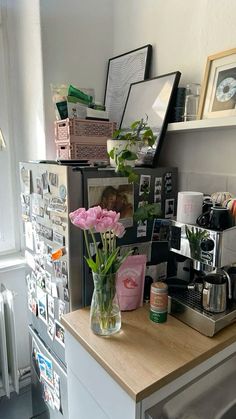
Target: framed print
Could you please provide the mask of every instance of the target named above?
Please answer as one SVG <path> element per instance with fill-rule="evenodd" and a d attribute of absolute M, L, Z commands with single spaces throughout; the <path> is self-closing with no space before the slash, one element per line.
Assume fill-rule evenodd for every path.
<path fill-rule="evenodd" d="M 215 118 L 219 117 L 232 116 L 236 115 L 236 48 L 235 48 L 212 55 L 207 58 L 207 61 L 200 99 L 199 106 L 198 118 L 201 119 Z"/>
<path fill-rule="evenodd" d="M 137 166 L 144 166 L 155 167 L 157 164 L 161 148 L 165 135 L 167 127 L 172 110 L 173 103 L 180 78 L 181 73 L 178 71 L 140 82 L 130 84 L 130 87 L 121 122 L 121 128 L 125 130 L 129 131 L 131 124 L 135 121 L 143 119 L 147 121 L 149 127 L 153 130 L 156 140 L 152 147 L 141 143 L 139 148 Z"/>
<path fill-rule="evenodd" d="M 119 127 L 127 96 L 129 89 L 131 83 L 141 81 L 146 79 L 149 77 L 149 73 L 152 51 L 152 46 L 149 44 L 110 59 L 108 63 L 107 77 L 106 82 L 104 102 L 110 120 L 116 122 L 118 127 Z"/>

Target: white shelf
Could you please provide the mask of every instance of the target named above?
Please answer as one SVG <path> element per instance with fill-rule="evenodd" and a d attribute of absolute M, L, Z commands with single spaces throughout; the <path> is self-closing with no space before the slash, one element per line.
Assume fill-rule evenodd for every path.
<path fill-rule="evenodd" d="M 233 128 L 234 126 L 236 129 L 236 116 L 231 117 L 217 118 L 198 120 L 183 122 L 177 122 L 168 124 L 167 131 L 168 132 L 175 132 L 177 133 L 186 132 L 217 129 Z"/>

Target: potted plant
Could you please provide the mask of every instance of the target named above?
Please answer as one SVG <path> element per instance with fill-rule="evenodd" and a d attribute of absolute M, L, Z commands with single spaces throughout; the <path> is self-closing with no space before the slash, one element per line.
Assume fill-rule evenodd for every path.
<path fill-rule="evenodd" d="M 138 176 L 133 169 L 135 163 L 138 159 L 138 153 L 142 146 L 145 145 L 151 147 L 154 145 L 156 138 L 151 128 L 148 126 L 147 121 L 142 118 L 143 119 L 133 122 L 128 130 L 124 129 L 116 130 L 113 135 L 112 139 L 107 140 L 107 148 L 108 154 L 110 158 L 110 162 L 111 166 L 116 167 L 116 171 L 127 177 L 129 182 L 137 182 Z"/>

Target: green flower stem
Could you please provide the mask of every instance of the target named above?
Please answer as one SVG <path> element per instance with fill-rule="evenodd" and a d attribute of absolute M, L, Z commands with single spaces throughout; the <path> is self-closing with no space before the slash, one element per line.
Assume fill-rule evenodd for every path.
<path fill-rule="evenodd" d="M 99 323 L 102 330 L 108 329 L 114 327 L 115 319 L 112 312 L 113 308 L 113 302 L 115 295 L 116 291 L 115 278 L 115 274 L 101 275 L 97 274 L 94 278 L 94 304 L 93 311 L 95 315 L 96 310 L 99 314 Z"/>
<path fill-rule="evenodd" d="M 98 257 L 99 267 L 101 270 L 102 265 L 98 250 L 98 249 L 95 237 L 93 232 L 92 231 L 91 229 L 90 231 L 92 238 L 96 251 L 97 257 Z"/>
<path fill-rule="evenodd" d="M 91 260 L 91 253 L 90 253 L 88 241 L 87 232 L 86 230 L 83 230 L 84 234 L 85 242 L 88 255 Z"/>

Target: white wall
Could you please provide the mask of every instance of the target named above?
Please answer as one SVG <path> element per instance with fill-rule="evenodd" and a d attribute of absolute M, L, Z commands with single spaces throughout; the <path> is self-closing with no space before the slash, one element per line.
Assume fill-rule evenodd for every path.
<path fill-rule="evenodd" d="M 49 0 L 40 0 L 42 40 L 43 66 L 44 82 L 45 128 L 47 143 L 47 157 L 54 159 L 56 155 L 54 140 L 54 122 L 55 118 L 52 103 L 50 84 L 66 84 L 70 83 L 80 87 L 91 87 L 95 88 L 96 100 L 103 101 L 107 63 L 112 54 L 113 36 L 113 22 L 112 17 L 113 5 L 113 1 L 109 0 Z"/>
<path fill-rule="evenodd" d="M 7 16 L 10 70 L 11 107 L 12 115 L 11 121 L 13 130 L 14 147 L 16 152 L 16 161 L 23 160 L 45 158 L 44 118 L 43 107 L 43 92 L 41 42 L 39 6 L 39 0 L 6 0 L 7 8 Z"/>
<path fill-rule="evenodd" d="M 119 0 L 114 3 L 114 43 L 113 56 L 124 50 L 128 51 L 148 43 L 153 44 L 152 76 L 155 76 L 178 70 L 182 72 L 180 85 L 184 86 L 188 81 L 201 82 L 207 57 L 214 53 L 236 47 L 236 27 L 235 23 L 236 5 L 235 0 L 222 0 L 218 1 L 206 0 L 180 0 L 176 1 L 166 0 Z M 161 154 L 160 164 L 178 166 L 180 173 L 180 189 L 198 189 L 208 193 L 218 190 L 229 190 L 236 194 L 235 159 L 236 146 L 235 141 L 235 129 L 208 131 L 199 133 L 173 134 L 167 135 Z"/>

